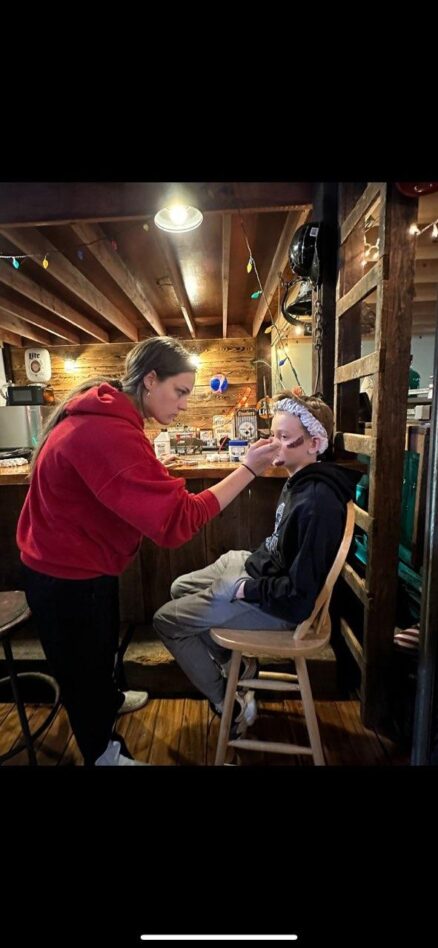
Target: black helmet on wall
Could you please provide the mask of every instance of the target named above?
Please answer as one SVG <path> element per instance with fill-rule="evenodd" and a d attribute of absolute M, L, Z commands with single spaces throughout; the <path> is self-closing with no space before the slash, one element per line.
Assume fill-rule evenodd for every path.
<path fill-rule="evenodd" d="M 285 289 L 281 304 L 282 313 L 287 322 L 294 326 L 307 323 L 311 324 L 312 318 L 312 285 L 310 279 L 304 279 L 298 278 L 285 285 Z"/>
<path fill-rule="evenodd" d="M 320 272 L 319 261 L 319 254 L 318 250 L 320 234 L 320 222 L 309 222 L 298 228 L 293 237 L 289 249 L 289 260 L 292 271 L 301 277 L 310 278 L 313 284 L 318 284 Z"/>

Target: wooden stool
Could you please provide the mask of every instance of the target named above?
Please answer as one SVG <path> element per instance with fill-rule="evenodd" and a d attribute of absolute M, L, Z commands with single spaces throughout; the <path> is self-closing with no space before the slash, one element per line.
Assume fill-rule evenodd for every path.
<path fill-rule="evenodd" d="M 329 606 L 333 588 L 343 566 L 350 546 L 354 527 L 354 505 L 351 500 L 347 505 L 347 514 L 343 537 L 338 552 L 321 591 L 318 596 L 311 616 L 291 631 L 211 629 L 210 633 L 215 642 L 232 652 L 232 656 L 220 728 L 215 762 L 215 766 L 224 765 L 227 746 L 249 750 L 288 754 L 311 755 L 316 765 L 325 764 L 316 714 L 307 670 L 306 659 L 315 655 L 326 646 L 330 639 L 331 625 Z M 240 739 L 229 740 L 233 707 L 237 687 L 253 690 L 300 691 L 310 743 L 309 747 L 289 743 Z M 294 661 L 296 674 L 260 672 L 256 679 L 238 679 L 242 655 L 250 657 L 270 656 L 288 658 Z"/>
<path fill-rule="evenodd" d="M 28 753 L 30 764 L 36 766 L 37 762 L 34 747 L 34 741 L 48 726 L 55 716 L 60 700 L 60 694 L 59 687 L 55 679 L 49 675 L 36 672 L 16 673 L 14 665 L 14 660 L 10 640 L 14 630 L 23 624 L 30 616 L 31 612 L 27 604 L 24 592 L 20 591 L 0 592 L 0 638 L 4 652 L 8 674 L 6 678 L 0 679 L 0 686 L 7 682 L 10 682 L 20 721 L 23 734 L 23 741 L 16 747 L 0 756 L 0 764 L 26 748 Z M 54 690 L 54 700 L 49 713 L 43 722 L 35 732 L 30 731 L 25 711 L 25 707 L 21 697 L 18 685 L 18 680 L 23 678 L 37 680 L 47 684 Z"/>

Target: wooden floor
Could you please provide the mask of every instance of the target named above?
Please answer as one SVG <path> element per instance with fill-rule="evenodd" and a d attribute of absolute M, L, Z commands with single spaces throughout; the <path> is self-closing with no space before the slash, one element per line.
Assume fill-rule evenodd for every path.
<path fill-rule="evenodd" d="M 156 698 L 150 700 L 145 708 L 132 714 L 119 717 L 116 728 L 123 736 L 130 751 L 136 758 L 153 765 L 168 766 L 204 766 L 213 764 L 219 726 L 218 718 L 212 715 L 207 701 L 191 698 Z M 408 754 L 390 741 L 363 727 L 360 718 L 358 701 L 316 701 L 316 706 L 326 761 L 330 766 L 397 766 L 409 764 Z M 306 733 L 301 721 L 302 706 L 299 701 L 284 700 L 273 702 L 258 701 L 259 717 L 247 735 L 262 739 L 285 740 L 308 744 Z M 49 728 L 35 743 L 38 764 L 44 766 L 80 766 L 82 761 L 64 709 L 60 707 Z M 289 756 L 240 751 L 238 757 L 230 747 L 228 762 L 248 766 L 314 766 L 309 756 Z M 21 731 L 15 704 L 0 704 L 0 755 L 21 741 Z M 47 705 L 26 704 L 31 730 L 36 730 L 47 713 Z M 26 766 L 29 760 L 25 751 L 5 761 L 4 766 Z"/>

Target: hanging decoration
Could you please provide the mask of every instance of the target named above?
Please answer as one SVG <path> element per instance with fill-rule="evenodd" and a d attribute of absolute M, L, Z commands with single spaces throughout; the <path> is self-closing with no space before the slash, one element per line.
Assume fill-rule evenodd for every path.
<path fill-rule="evenodd" d="M 417 224 L 412 224 L 409 229 L 410 235 L 415 236 L 420 236 L 432 227 L 432 232 L 431 236 L 433 240 L 436 240 L 438 236 L 438 218 L 431 222 L 420 229 Z"/>
<path fill-rule="evenodd" d="M 51 250 L 45 253 L 26 253 L 20 254 L 4 253 L 0 253 L 0 259 L 6 260 L 10 261 L 12 265 L 15 269 L 19 269 L 23 261 L 28 260 L 34 260 L 41 263 L 43 269 L 48 269 L 49 265 L 49 261 L 48 257 L 57 254 L 63 255 L 66 251 L 57 249 Z M 118 245 L 116 240 L 106 237 L 100 237 L 95 240 L 79 245 L 76 249 L 76 255 L 82 261 L 84 258 L 84 248 L 100 242 L 106 242 L 110 244 L 115 253 L 118 251 Z"/>
<path fill-rule="evenodd" d="M 282 334 L 279 330 L 275 322 L 269 301 L 265 293 L 261 282 L 253 253 L 247 235 L 244 222 L 242 217 L 240 217 L 240 222 L 249 256 L 249 261 L 252 265 L 260 289 L 251 294 L 251 299 L 257 299 L 263 295 L 266 304 L 266 308 L 271 318 L 271 325 L 265 329 L 265 333 L 271 333 L 274 329 L 276 336 L 277 344 L 283 345 L 283 341 Z M 319 223 L 312 224 L 312 232 L 308 237 L 305 246 L 307 251 L 309 240 L 314 250 L 311 263 L 312 274 L 311 278 L 316 286 L 319 281 L 319 259 L 317 251 L 317 240 L 320 227 Z M 290 364 L 292 370 L 298 385 L 301 387 L 296 371 L 289 356 L 285 358 Z M 276 360 L 276 379 L 283 386 L 281 371 Z M 271 349 L 276 344 L 271 338 Z M 284 283 L 279 273 L 280 284 Z M 279 287 L 279 303 L 280 301 L 280 285 Z"/>
<path fill-rule="evenodd" d="M 26 376 L 29 382 L 45 383 L 49 382 L 51 377 L 51 362 L 50 355 L 47 349 L 36 346 L 25 349 L 24 354 Z"/>
<path fill-rule="evenodd" d="M 417 198 L 422 195 L 429 194 L 438 191 L 438 182 L 421 183 L 405 182 L 396 182 L 396 187 L 404 196 Z"/>
<path fill-rule="evenodd" d="M 268 419 L 272 418 L 274 414 L 273 407 L 273 399 L 267 395 L 266 377 L 263 376 L 263 386 L 264 394 L 263 398 L 258 401 L 256 406 L 259 414 L 262 419 Z"/>
<path fill-rule="evenodd" d="M 246 407 L 248 402 L 251 395 L 251 387 L 247 386 L 241 391 L 235 404 L 231 406 L 227 413 L 224 416 L 226 420 L 233 417 L 235 412 L 241 409 Z"/>
<path fill-rule="evenodd" d="M 222 374 L 217 374 L 211 378 L 210 383 L 210 387 L 213 392 L 219 394 L 223 394 L 227 389 L 229 384 L 227 378 Z"/>

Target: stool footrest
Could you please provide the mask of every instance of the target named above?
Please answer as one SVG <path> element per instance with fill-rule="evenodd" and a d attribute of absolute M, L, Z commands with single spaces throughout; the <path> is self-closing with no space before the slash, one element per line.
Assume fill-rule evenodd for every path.
<path fill-rule="evenodd" d="M 38 681 L 43 682 L 53 689 L 54 695 L 49 712 L 43 722 L 34 732 L 30 732 L 30 739 L 33 745 L 36 739 L 45 731 L 52 721 L 56 714 L 60 703 L 60 691 L 58 683 L 53 677 L 43 673 L 37 672 L 20 672 L 16 674 L 16 679 L 21 679 L 25 678 Z M 22 741 L 7 752 L 0 755 L 0 764 L 28 748 L 26 741 Z M 10 676 L 0 679 L 0 685 L 10 682 Z M 39 704 L 44 702 L 35 702 Z"/>
<path fill-rule="evenodd" d="M 289 754 L 312 755 L 312 748 L 307 746 L 294 745 L 281 742 L 274 742 L 244 739 L 235 739 L 227 742 L 229 746 L 246 750 L 274 752 L 284 754 Z"/>
<path fill-rule="evenodd" d="M 299 692 L 300 689 L 298 684 L 289 682 L 269 679 L 262 681 L 259 679 L 244 679 L 238 682 L 238 687 L 246 689 L 257 690 Z"/>

